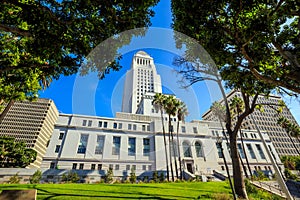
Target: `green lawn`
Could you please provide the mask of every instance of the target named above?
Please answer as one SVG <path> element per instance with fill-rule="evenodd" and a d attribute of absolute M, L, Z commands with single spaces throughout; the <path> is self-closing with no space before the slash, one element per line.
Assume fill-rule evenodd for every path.
<path fill-rule="evenodd" d="M 109 199 L 198 199 L 214 199 L 216 194 L 231 194 L 230 188 L 227 182 L 209 182 L 205 183 L 201 182 L 187 182 L 183 183 L 162 183 L 154 184 L 156 183 L 130 184 L 35 184 L 0 184 L 0 190 L 21 189 L 38 189 L 38 199 L 73 199 L 71 200 L 80 199 L 90 199 L 94 198 Z"/>

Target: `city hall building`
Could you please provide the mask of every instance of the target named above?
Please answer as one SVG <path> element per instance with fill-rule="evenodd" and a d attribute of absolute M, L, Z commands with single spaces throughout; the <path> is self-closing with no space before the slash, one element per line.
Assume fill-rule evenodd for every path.
<path fill-rule="evenodd" d="M 60 114 L 56 123 L 45 155 L 41 167 L 45 169 L 74 170 L 87 170 L 106 172 L 109 168 L 113 169 L 114 176 L 122 178 L 129 176 L 131 169 L 135 169 L 136 175 L 140 178 L 152 176 L 152 171 L 158 171 L 166 173 L 166 162 L 162 123 L 159 112 L 152 105 L 154 94 L 162 92 L 161 79 L 155 68 L 153 58 L 143 51 L 139 51 L 133 57 L 131 69 L 127 72 L 123 95 L 122 112 L 117 113 L 115 118 L 69 114 Z M 170 154 L 175 175 L 175 159 L 179 170 L 178 158 L 180 154 L 183 171 L 186 178 L 192 178 L 198 175 L 211 175 L 215 172 L 226 174 L 224 161 L 222 155 L 223 150 L 230 169 L 232 169 L 226 134 L 218 122 L 195 120 L 188 122 L 179 122 L 178 137 L 176 132 L 177 128 L 177 117 L 172 117 L 172 125 L 174 130 L 173 139 L 169 140 L 168 127 L 168 122 L 163 120 L 167 138 L 167 145 L 174 144 L 175 148 L 170 151 L 168 145 L 167 152 L 170 159 Z M 241 159 L 245 164 L 247 156 L 252 171 L 262 170 L 273 174 L 273 167 L 269 155 L 273 155 L 279 165 L 283 168 L 277 153 L 267 133 L 263 133 L 262 140 L 255 130 L 243 129 L 244 146 L 238 137 L 238 148 Z M 222 137 L 222 149 L 218 146 L 217 141 L 218 137 Z M 267 144 L 267 148 L 264 147 L 263 141 Z"/>

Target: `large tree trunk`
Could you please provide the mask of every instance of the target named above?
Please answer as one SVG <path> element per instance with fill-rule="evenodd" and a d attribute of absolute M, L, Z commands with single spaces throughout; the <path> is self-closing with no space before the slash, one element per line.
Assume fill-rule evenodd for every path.
<path fill-rule="evenodd" d="M 243 176 L 242 171 L 241 164 L 239 158 L 237 147 L 237 133 L 234 133 L 230 130 L 226 130 L 229 131 L 230 139 L 230 143 L 231 155 L 233 171 L 234 185 L 235 191 L 238 197 L 242 199 L 248 199 Z"/>
<path fill-rule="evenodd" d="M 241 130 L 240 131 L 240 135 L 241 139 L 242 147 L 245 157 L 248 169 L 250 174 L 250 175 L 251 180 L 253 176 L 250 166 L 247 154 L 246 153 L 244 143 L 243 136 Z"/>

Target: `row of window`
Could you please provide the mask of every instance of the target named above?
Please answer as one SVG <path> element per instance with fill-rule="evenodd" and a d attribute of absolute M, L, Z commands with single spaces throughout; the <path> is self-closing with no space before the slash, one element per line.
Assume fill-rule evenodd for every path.
<path fill-rule="evenodd" d="M 250 155 L 252 159 L 256 159 L 256 156 L 251 144 L 246 144 L 246 146 Z M 255 144 L 257 150 L 261 159 L 266 159 L 266 158 L 260 145 L 261 144 Z M 243 159 L 245 158 L 245 154 L 244 149 L 242 146 L 243 145 L 239 143 L 238 146 L 238 150 L 241 157 Z M 221 157 L 219 153 L 219 158 L 222 158 L 222 155 Z"/>
<path fill-rule="evenodd" d="M 98 121 L 98 127 L 101 128 L 108 128 L 108 122 L 104 121 Z M 87 126 L 91 127 L 93 125 L 93 121 L 91 120 L 83 120 L 82 122 L 82 126 Z M 119 123 L 115 122 L 113 124 L 113 128 L 116 129 L 122 129 L 123 127 L 123 123 Z M 137 124 L 127 124 L 127 129 L 130 130 L 137 130 Z M 142 127 L 141 131 L 150 131 L 150 126 L 148 125 L 143 125 L 140 127 Z"/>
<path fill-rule="evenodd" d="M 78 169 L 82 170 L 86 169 L 95 170 L 101 170 L 103 169 L 103 165 L 102 164 L 98 164 L 92 163 L 94 164 L 89 164 L 90 168 L 86 168 L 84 164 L 85 163 L 73 163 L 72 165 L 72 169 Z M 110 164 L 109 165 L 109 169 L 118 170 L 120 170 L 121 169 L 119 164 L 114 164 L 116 165 Z M 129 171 L 130 170 L 132 169 L 135 170 L 137 169 L 137 165 L 124 165 L 124 168 Z M 152 166 L 150 165 L 142 165 L 141 168 L 143 170 L 147 170 L 151 171 L 152 170 Z M 53 169 L 55 168 L 55 163 L 53 162 L 51 163 L 50 164 L 50 168 Z M 122 165 L 121 166 L 122 168 Z"/>
<path fill-rule="evenodd" d="M 89 135 L 87 134 L 81 134 L 80 141 L 77 149 L 77 153 L 80 154 L 85 154 L 88 142 L 88 139 Z M 104 145 L 105 141 L 105 136 L 101 135 L 98 135 L 94 154 L 103 154 Z M 112 153 L 112 155 L 120 155 L 121 136 L 113 136 Z M 136 152 L 136 138 L 134 137 L 129 137 L 128 140 L 128 155 L 131 156 L 135 156 Z M 150 152 L 150 139 L 148 138 L 143 138 L 143 155 L 145 156 L 149 156 Z M 56 145 L 55 152 L 55 153 L 59 153 L 61 146 L 62 145 Z M 63 135 L 62 133 L 60 136 Z"/>

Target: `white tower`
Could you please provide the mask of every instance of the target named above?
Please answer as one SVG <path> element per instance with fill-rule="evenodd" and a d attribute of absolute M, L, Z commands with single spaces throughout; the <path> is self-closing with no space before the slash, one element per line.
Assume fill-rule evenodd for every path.
<path fill-rule="evenodd" d="M 126 77 L 124 87 L 122 103 L 122 112 L 132 113 L 136 113 L 138 106 L 142 99 L 143 95 L 147 92 L 158 93 L 162 93 L 161 78 L 157 73 L 156 68 L 154 64 L 153 58 L 149 56 L 145 51 L 139 51 L 134 55 L 132 60 L 131 69 L 126 73 Z"/>

